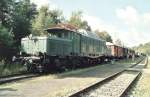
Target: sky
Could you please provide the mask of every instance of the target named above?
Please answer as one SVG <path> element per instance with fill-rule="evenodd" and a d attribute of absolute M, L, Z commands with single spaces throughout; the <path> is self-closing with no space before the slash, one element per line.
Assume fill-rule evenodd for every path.
<path fill-rule="evenodd" d="M 83 12 L 83 16 L 82 19 L 88 21 L 88 23 L 92 28 L 92 30 L 96 30 L 97 29 L 101 31 L 107 31 L 112 37 L 115 42 L 116 39 L 120 39 L 125 46 L 131 47 L 136 46 L 142 43 L 150 42 L 150 8 L 149 3 L 150 5 L 150 0 L 31 0 L 31 2 L 33 2 L 38 5 L 36 6 L 39 8 L 43 5 L 49 5 L 50 9 L 59 9 L 63 11 L 63 14 L 68 20 L 71 15 L 72 12 L 75 11 L 81 10 Z"/>

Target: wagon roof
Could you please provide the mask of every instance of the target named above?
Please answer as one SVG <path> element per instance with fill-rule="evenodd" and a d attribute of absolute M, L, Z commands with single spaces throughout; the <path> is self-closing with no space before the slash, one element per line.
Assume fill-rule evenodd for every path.
<path fill-rule="evenodd" d="M 116 46 L 124 48 L 123 47 L 125 46 L 121 46 L 110 42 L 106 42 L 106 45 L 111 46 Z"/>
<path fill-rule="evenodd" d="M 106 45 L 116 45 L 110 42 L 106 42 Z"/>
<path fill-rule="evenodd" d="M 111 46 L 116 46 L 121 47 L 127 49 L 131 49 L 129 47 L 123 46 L 118 45 L 110 42 L 106 42 L 106 45 Z"/>

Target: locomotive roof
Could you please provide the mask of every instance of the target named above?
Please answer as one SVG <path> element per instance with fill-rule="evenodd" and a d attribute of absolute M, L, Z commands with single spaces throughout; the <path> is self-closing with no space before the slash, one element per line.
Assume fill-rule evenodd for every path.
<path fill-rule="evenodd" d="M 105 41 L 103 39 L 99 38 L 99 37 L 96 33 L 88 31 L 86 31 L 83 29 L 79 29 L 78 32 L 83 35 L 88 37 L 93 38 L 98 40 Z"/>
<path fill-rule="evenodd" d="M 46 31 L 55 31 L 64 30 L 71 31 L 75 32 L 77 30 L 73 29 L 66 28 L 58 27 L 54 27 L 46 29 Z"/>
<path fill-rule="evenodd" d="M 66 28 L 58 27 L 51 27 L 53 28 L 49 28 L 45 30 L 49 32 L 50 31 L 54 32 L 52 31 L 57 31 L 61 30 L 74 32 L 82 35 L 85 36 L 99 40 L 104 41 L 103 39 L 99 38 L 99 37 L 96 33 L 88 31 L 82 30 L 84 29 L 78 29 L 80 30 Z"/>

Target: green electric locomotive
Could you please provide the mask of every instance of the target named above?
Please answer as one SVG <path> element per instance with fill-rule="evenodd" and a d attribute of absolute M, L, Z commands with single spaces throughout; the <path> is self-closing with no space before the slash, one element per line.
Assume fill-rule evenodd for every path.
<path fill-rule="evenodd" d="M 67 68 L 73 68 L 82 67 L 91 66 L 91 64 L 97 64 L 100 62 L 104 61 L 110 57 L 111 55 L 111 50 L 107 48 L 106 43 L 105 41 L 99 38 L 96 34 L 92 32 L 88 32 L 83 30 L 72 30 L 67 28 L 59 27 L 52 27 L 54 28 L 49 28 L 44 31 L 47 31 L 47 35 L 38 37 L 39 36 L 30 36 L 22 39 L 21 43 L 22 47 L 22 52 L 25 60 L 29 60 L 30 66 L 29 65 L 30 69 L 28 70 L 32 70 L 39 71 L 40 69 L 40 72 L 52 70 L 57 69 L 65 70 Z"/>

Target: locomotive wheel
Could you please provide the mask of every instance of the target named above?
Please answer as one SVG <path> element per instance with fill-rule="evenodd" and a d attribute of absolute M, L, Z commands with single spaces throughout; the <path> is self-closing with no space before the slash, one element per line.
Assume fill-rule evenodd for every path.
<path fill-rule="evenodd" d="M 54 62 L 55 68 L 56 66 L 56 71 L 60 71 L 61 63 L 59 59 L 55 59 Z"/>
<path fill-rule="evenodd" d="M 35 71 L 39 73 L 43 73 L 44 71 L 44 66 L 41 64 L 37 63 L 35 64 L 36 68 Z"/>
<path fill-rule="evenodd" d="M 69 69 L 73 69 L 72 70 L 77 68 L 80 67 L 80 59 L 76 57 L 72 58 L 74 57 L 67 59 L 67 66 Z"/>
<path fill-rule="evenodd" d="M 63 58 L 62 60 L 61 58 L 60 64 L 61 62 L 61 67 L 60 67 L 62 71 L 67 71 L 68 69 L 67 70 L 68 66 L 68 63 L 66 59 L 67 58 Z"/>
<path fill-rule="evenodd" d="M 66 71 L 67 70 L 66 67 L 66 63 L 65 59 L 57 59 L 59 58 L 55 59 L 54 63 L 56 68 L 56 71 L 63 72 L 61 71 Z"/>
<path fill-rule="evenodd" d="M 70 67 L 72 70 L 78 67 L 77 63 L 78 65 L 78 63 L 76 59 L 72 59 L 71 67 Z"/>
<path fill-rule="evenodd" d="M 98 64 L 102 63 L 101 62 L 101 59 L 99 57 L 98 59 Z"/>

